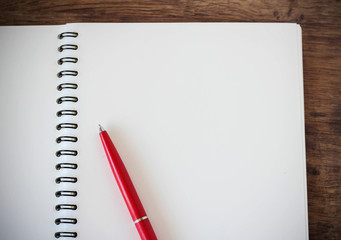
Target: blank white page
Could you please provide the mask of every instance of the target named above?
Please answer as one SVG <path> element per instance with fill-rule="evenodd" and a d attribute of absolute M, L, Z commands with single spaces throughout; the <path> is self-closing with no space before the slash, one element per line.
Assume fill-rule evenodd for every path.
<path fill-rule="evenodd" d="M 289 239 L 296 240 L 308 238 L 305 161 L 301 28 L 295 24 L 189 23 L 125 23 L 121 24 L 81 24 L 67 25 L 70 29 L 78 32 L 79 57 L 78 68 L 79 123 L 78 190 L 79 203 L 77 228 L 79 239 L 139 239 L 138 235 L 110 169 L 98 135 L 98 124 L 101 123 L 111 136 L 126 166 L 157 235 L 161 240 L 190 239 Z"/>
<path fill-rule="evenodd" d="M 56 116 L 57 56 L 57 36 L 60 31 L 61 26 L 26 26 L 24 27 L 0 27 L 0 105 L 1 119 L 0 130 L 1 134 L 0 143 L 0 212 L 0 239 L 7 240 L 18 240 L 27 239 L 44 240 L 53 238 L 56 228 L 54 223 L 55 217 L 55 196 L 56 184 L 55 153 L 57 149 L 55 139 L 56 130 L 55 126 Z"/>

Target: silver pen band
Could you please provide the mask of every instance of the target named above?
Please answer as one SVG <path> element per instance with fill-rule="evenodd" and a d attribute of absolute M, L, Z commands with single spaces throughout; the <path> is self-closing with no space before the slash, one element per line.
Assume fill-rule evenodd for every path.
<path fill-rule="evenodd" d="M 148 218 L 149 217 L 145 216 L 140 218 L 135 220 L 134 222 L 135 224 Z"/>

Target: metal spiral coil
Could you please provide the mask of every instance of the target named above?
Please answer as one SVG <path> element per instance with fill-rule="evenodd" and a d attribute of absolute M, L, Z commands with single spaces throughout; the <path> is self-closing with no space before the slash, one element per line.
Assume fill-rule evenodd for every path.
<path fill-rule="evenodd" d="M 64 142 L 62 141 L 77 142 L 78 140 L 78 138 L 73 136 L 61 136 L 57 138 L 56 137 L 56 142 L 59 143 Z"/>
<path fill-rule="evenodd" d="M 57 62 L 60 66 L 61 65 L 67 62 L 72 63 L 76 63 L 78 62 L 78 58 L 72 57 L 62 57 L 64 58 L 60 58 Z"/>
<path fill-rule="evenodd" d="M 77 205 L 73 204 L 59 204 L 55 206 L 55 210 L 57 211 L 64 210 L 75 210 L 77 209 Z"/>
<path fill-rule="evenodd" d="M 58 218 L 54 221 L 56 222 L 54 223 L 58 225 L 62 223 L 75 224 L 77 223 L 77 219 L 73 218 Z"/>
<path fill-rule="evenodd" d="M 58 71 L 57 75 L 60 79 L 61 78 L 65 76 L 76 76 L 78 75 L 78 71 L 72 70 L 63 70 L 59 72 Z"/>
<path fill-rule="evenodd" d="M 64 155 L 77 156 L 78 152 L 75 150 L 59 150 L 56 152 L 56 156 L 58 157 L 62 157 L 60 156 Z"/>
<path fill-rule="evenodd" d="M 65 44 L 61 45 L 58 49 L 59 52 L 62 52 L 66 50 L 77 50 L 78 48 L 78 46 L 74 44 Z"/>
<path fill-rule="evenodd" d="M 77 191 L 58 191 L 55 193 L 56 197 L 67 196 L 72 197 L 76 197 L 77 195 Z"/>
<path fill-rule="evenodd" d="M 57 150 L 55 154 L 57 158 L 67 157 L 68 162 L 63 162 L 57 163 L 55 167 L 57 171 L 62 171 L 61 173 L 66 173 L 62 170 L 76 170 L 79 166 L 71 161 L 72 158 L 78 155 L 78 151 L 69 147 L 72 149 L 63 149 Z M 61 184 L 61 186 L 67 186 L 65 184 L 76 184 L 78 180 L 77 177 L 71 176 L 66 176 L 62 175 L 55 179 L 56 184 Z M 57 78 L 65 78 L 68 80 L 78 75 L 78 71 L 74 69 L 63 69 L 57 73 Z M 64 106 L 65 102 L 69 102 L 71 104 L 78 102 L 78 98 L 73 94 L 62 96 L 56 99 L 57 104 Z M 62 122 L 56 125 L 57 131 L 62 131 L 64 129 L 71 129 L 67 131 L 74 131 L 78 128 L 78 124 L 73 122 Z M 55 211 L 76 211 L 78 205 L 70 203 L 64 203 L 55 205 Z M 79 139 L 75 136 L 71 136 L 66 134 L 57 137 L 56 140 L 57 144 L 61 144 L 63 142 L 68 142 L 72 144 L 76 143 Z M 68 81 L 69 82 L 60 83 L 57 87 L 57 91 L 69 90 L 73 91 L 78 88 L 78 84 Z M 73 117 L 77 115 L 78 111 L 74 109 L 63 109 L 56 112 L 57 117 L 61 119 L 65 116 Z M 72 198 L 77 197 L 77 191 L 65 190 L 55 191 L 56 198 L 70 197 Z M 55 219 L 55 225 L 72 224 L 77 224 L 77 219 L 72 217 L 68 218 L 60 217 Z M 59 46 L 57 50 L 60 52 L 76 51 L 79 45 L 66 43 Z M 55 238 L 77 238 L 77 232 L 72 231 L 68 232 L 60 231 L 55 233 Z M 65 56 L 67 57 L 62 57 L 56 62 L 60 65 L 63 65 L 64 63 L 75 64 L 78 62 L 78 58 L 71 56 Z M 58 35 L 58 39 L 71 38 L 78 38 L 78 32 L 63 32 Z M 64 66 L 72 66 L 67 64 Z"/>
<path fill-rule="evenodd" d="M 60 91 L 62 91 L 64 89 L 77 89 L 78 87 L 78 85 L 74 83 L 61 83 L 63 84 L 59 84 L 57 87 L 57 90 Z"/>
<path fill-rule="evenodd" d="M 70 182 L 75 183 L 77 182 L 77 178 L 75 177 L 57 177 L 59 178 L 55 178 L 57 179 L 55 180 L 57 184 L 64 182 Z"/>
<path fill-rule="evenodd" d="M 78 128 L 78 124 L 74 123 L 61 123 L 57 125 L 56 128 L 58 130 L 62 130 L 60 129 L 67 128 L 76 129 Z"/>
<path fill-rule="evenodd" d="M 78 165 L 74 163 L 60 163 L 56 165 L 56 169 L 58 170 L 65 169 L 77 169 L 78 167 Z"/>
<path fill-rule="evenodd" d="M 71 37 L 75 38 L 79 35 L 78 34 L 77 32 L 63 32 L 57 36 L 59 37 L 57 38 L 62 39 L 66 37 Z"/>
<path fill-rule="evenodd" d="M 56 233 L 55 234 L 55 238 L 68 237 L 72 238 L 76 238 L 77 237 L 77 233 L 75 232 L 58 232 Z"/>
<path fill-rule="evenodd" d="M 69 115 L 76 116 L 78 114 L 77 110 L 61 110 L 59 111 L 55 114 L 59 117 L 63 116 L 64 115 Z"/>
<path fill-rule="evenodd" d="M 59 98 L 55 101 L 59 104 L 60 104 L 67 101 L 72 102 L 77 102 L 78 100 L 78 98 L 74 96 L 64 96 Z"/>

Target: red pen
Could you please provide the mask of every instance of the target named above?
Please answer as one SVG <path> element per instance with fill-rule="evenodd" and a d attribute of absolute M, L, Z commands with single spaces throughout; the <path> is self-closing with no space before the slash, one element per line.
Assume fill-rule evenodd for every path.
<path fill-rule="evenodd" d="M 157 238 L 145 211 L 135 189 L 126 169 L 115 147 L 108 134 L 101 125 L 99 125 L 100 137 L 105 151 L 111 168 L 117 183 L 122 194 L 131 216 L 134 222 L 138 232 L 142 240 L 157 240 Z"/>

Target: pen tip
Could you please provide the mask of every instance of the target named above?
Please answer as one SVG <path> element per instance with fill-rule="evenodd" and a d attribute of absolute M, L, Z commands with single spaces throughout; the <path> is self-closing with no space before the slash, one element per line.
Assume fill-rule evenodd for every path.
<path fill-rule="evenodd" d="M 105 131 L 105 130 L 99 123 L 99 132 L 101 132 Z"/>

